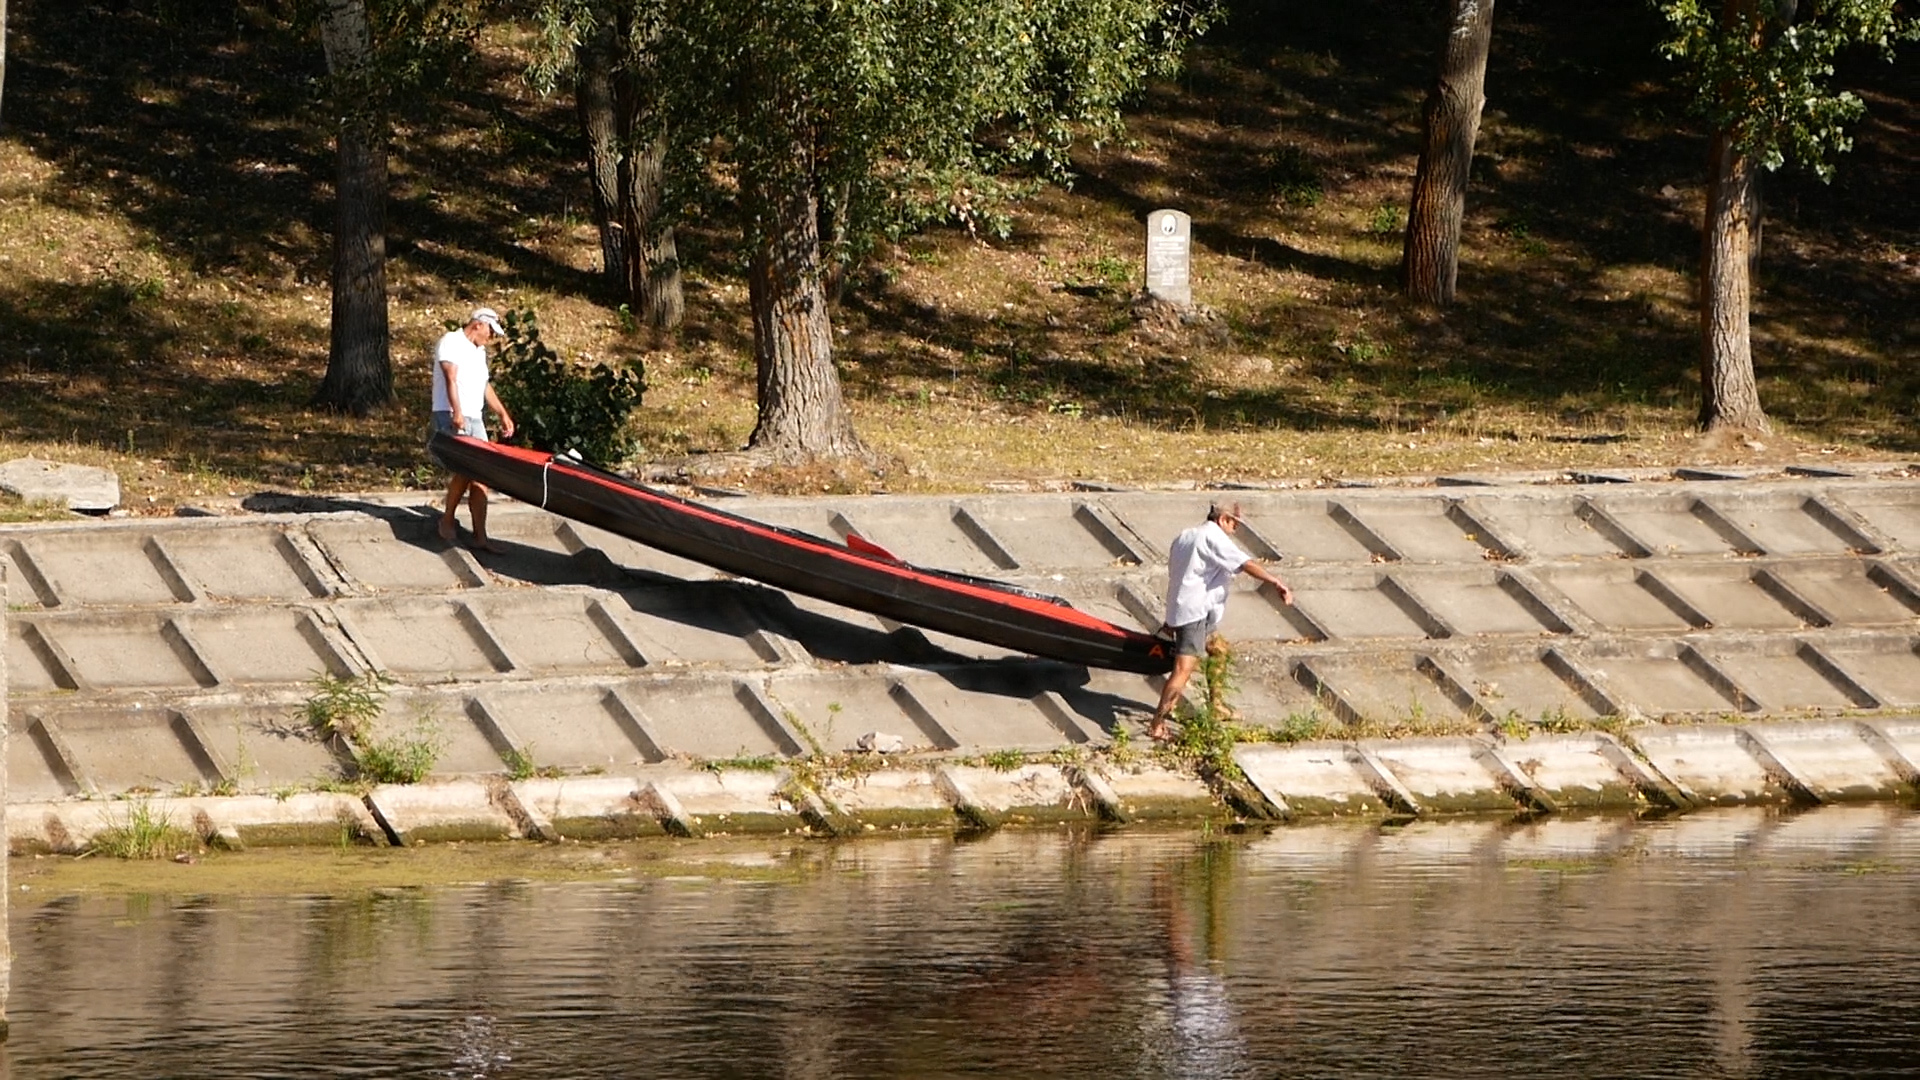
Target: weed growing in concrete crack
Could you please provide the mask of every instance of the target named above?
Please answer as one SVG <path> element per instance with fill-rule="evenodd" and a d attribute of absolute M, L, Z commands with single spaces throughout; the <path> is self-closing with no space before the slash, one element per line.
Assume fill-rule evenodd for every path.
<path fill-rule="evenodd" d="M 1241 770 L 1232 757 L 1232 750 L 1244 732 L 1235 721 L 1237 715 L 1229 700 L 1234 687 L 1232 650 L 1223 637 L 1216 635 L 1208 642 L 1206 655 L 1200 665 L 1206 697 L 1198 708 L 1189 706 L 1173 738 L 1161 751 L 1180 762 L 1190 764 L 1205 780 L 1232 783 L 1242 778 Z"/>
<path fill-rule="evenodd" d="M 99 854 L 122 859 L 161 859 L 199 849 L 199 839 L 187 830 L 173 825 L 166 814 L 154 809 L 149 800 L 143 798 L 131 801 L 124 816 L 94 836 L 86 850 L 87 855 Z"/>
<path fill-rule="evenodd" d="M 1110 733 L 1110 739 L 1106 752 L 1107 757 L 1116 767 L 1128 767 L 1139 758 L 1139 752 L 1133 747 L 1131 737 L 1126 728 L 1116 722 Z"/>
<path fill-rule="evenodd" d="M 774 772 L 782 767 L 782 759 L 773 755 L 749 755 L 741 754 L 730 758 L 706 760 L 701 767 L 708 771 L 719 772 L 730 770 L 758 772 Z"/>
<path fill-rule="evenodd" d="M 997 771 L 1006 772 L 1013 771 L 1027 764 L 1027 757 L 1024 752 L 1012 749 L 995 750 L 982 756 L 982 760 L 985 765 Z"/>
<path fill-rule="evenodd" d="M 427 778 L 444 747 L 437 721 L 429 715 L 418 716 L 409 732 L 378 739 L 369 731 L 357 746 L 360 771 L 363 777 L 377 783 L 414 784 Z"/>
<path fill-rule="evenodd" d="M 336 676 L 329 672 L 321 672 L 313 680 L 313 692 L 302 705 L 301 716 L 311 728 L 323 737 L 334 738 L 355 747 L 382 714 L 393 678 L 382 672 L 370 671 L 357 679 Z"/>

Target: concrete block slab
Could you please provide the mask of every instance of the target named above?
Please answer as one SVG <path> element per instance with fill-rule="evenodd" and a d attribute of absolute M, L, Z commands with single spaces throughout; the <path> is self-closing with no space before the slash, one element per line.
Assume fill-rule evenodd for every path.
<path fill-rule="evenodd" d="M 1591 719 L 1609 712 L 1606 701 L 1582 680 L 1576 671 L 1552 650 L 1538 649 L 1516 653 L 1469 650 L 1447 656 L 1451 670 L 1457 672 L 1465 687 L 1488 714 L 1497 719 L 1515 718 L 1530 724 L 1563 719 Z"/>
<path fill-rule="evenodd" d="M 785 712 L 789 724 L 804 735 L 810 734 L 827 754 L 853 752 L 861 736 L 873 732 L 900 736 L 904 750 L 940 750 L 957 745 L 951 734 L 944 730 L 902 684 L 876 680 L 869 674 L 840 673 L 823 675 L 795 675 L 772 678 L 766 684 L 766 696 Z"/>
<path fill-rule="evenodd" d="M 1769 710 L 1872 708 L 1877 703 L 1839 669 L 1813 649 L 1788 639 L 1781 641 L 1768 641 L 1765 646 L 1753 649 L 1717 648 L 1704 644 L 1699 649 L 1717 669 L 1729 676 L 1741 689 Z"/>
<path fill-rule="evenodd" d="M 1537 734 L 1524 739 L 1505 739 L 1498 747 L 1500 756 L 1547 794 L 1552 803 L 1561 810 L 1634 808 L 1646 805 L 1646 800 L 1633 780 L 1621 772 L 1616 763 L 1618 744 L 1606 736 L 1594 733 Z"/>
<path fill-rule="evenodd" d="M 8 620 L 6 640 L 6 666 L 9 693 L 15 696 L 75 689 L 75 684 L 65 665 L 49 649 L 47 641 L 33 624 L 16 616 Z"/>
<path fill-rule="evenodd" d="M 904 560 L 919 565 L 984 576 L 1003 575 L 1017 568 L 1017 560 L 1002 548 L 1000 540 L 962 504 L 874 499 L 840 506 L 842 530 L 853 531 Z M 835 534 L 845 538 L 840 529 Z"/>
<path fill-rule="evenodd" d="M 664 759 L 664 752 L 653 742 L 654 734 L 641 726 L 614 691 L 604 685 L 550 684 L 491 687 L 476 694 L 475 704 L 497 731 L 535 766 L 577 770 L 597 769 L 613 772 Z"/>
<path fill-rule="evenodd" d="M 514 507 L 517 512 L 490 515 L 489 534 L 503 550 L 497 553 L 472 553 L 477 562 L 495 579 L 525 584 L 554 586 L 608 584 L 625 574 L 604 555 L 586 543 L 567 519 L 526 507 Z"/>
<path fill-rule="evenodd" d="M 168 605 L 192 601 L 193 593 L 145 532 L 117 528 L 86 531 L 47 532 L 22 537 L 11 545 L 14 560 L 24 572 L 30 564 L 33 573 L 22 575 L 25 580 L 39 579 L 53 595 L 41 598 L 44 605 L 70 608 L 101 606 Z"/>
<path fill-rule="evenodd" d="M 24 457 L 0 463 L 0 489 L 30 502 L 46 502 L 58 504 L 82 513 L 104 513 L 120 505 L 121 494 L 118 476 L 110 469 Z"/>
<path fill-rule="evenodd" d="M 1673 726 L 1634 730 L 1633 740 L 1638 750 L 1693 801 L 1710 804 L 1767 802 L 1784 803 L 1793 801 L 1793 790 L 1763 764 L 1740 729 L 1723 725 L 1703 726 Z"/>
<path fill-rule="evenodd" d="M 204 815 L 203 826 L 211 825 L 210 833 L 231 837 L 242 846 L 294 846 L 370 842 L 382 844 L 389 842 L 361 798 L 343 793 L 309 792 L 278 796 L 260 795 L 197 799 L 195 813 Z"/>
<path fill-rule="evenodd" d="M 1604 678 L 1606 695 L 1622 708 L 1650 716 L 1720 713 L 1740 710 L 1752 705 L 1715 676 L 1704 657 L 1672 642 L 1652 642 L 1636 650 L 1626 644 L 1603 648 L 1589 645 L 1576 658 L 1581 668 Z"/>
<path fill-rule="evenodd" d="M 291 703 L 279 705 L 266 704 L 184 705 L 182 711 L 223 778 L 244 791 L 259 791 L 345 777 L 351 766 L 351 756 L 334 744 L 322 741 L 299 715 L 299 705 Z"/>
<path fill-rule="evenodd" d="M 714 582 L 658 588 L 622 589 L 602 605 L 651 663 L 661 650 L 667 660 L 690 664 L 756 666 L 782 661 L 780 650 L 766 638 L 764 627 L 745 606 L 740 586 Z"/>
<path fill-rule="evenodd" d="M 1767 572 L 1829 617 L 1835 626 L 1915 626 L 1920 618 L 1920 593 L 1888 565 L 1875 561 L 1848 561 L 1783 562 L 1770 565 Z"/>
<path fill-rule="evenodd" d="M 216 680 L 165 616 L 155 612 L 125 612 L 117 614 L 86 614 L 68 617 L 50 615 L 34 616 L 33 628 L 69 673 L 83 685 L 98 689 L 195 689 L 213 686 Z"/>
<path fill-rule="evenodd" d="M 820 794 L 843 813 L 872 829 L 937 827 L 950 828 L 956 823 L 955 810 L 930 768 L 884 768 L 873 772 L 831 777 L 822 787 Z"/>
<path fill-rule="evenodd" d="M 405 845 L 452 841 L 493 841 L 518 838 L 521 834 L 516 822 L 493 798 L 487 785 L 477 781 L 441 781 L 411 785 L 379 785 L 366 795 L 367 804 L 377 820 L 396 844 Z"/>
<path fill-rule="evenodd" d="M 1222 813 L 1225 809 L 1207 785 L 1192 775 L 1156 767 L 1141 766 L 1137 767 L 1104 769 L 1098 773 L 1117 800 L 1120 811 L 1127 820 L 1139 822 L 1156 820 L 1193 819 Z"/>
<path fill-rule="evenodd" d="M 321 673 L 342 677 L 352 675 L 352 666 L 339 654 L 307 609 L 275 606 L 238 606 L 183 613 L 174 617 L 177 625 L 187 632 L 198 656 L 222 684 L 277 683 L 308 683 Z"/>
<path fill-rule="evenodd" d="M 344 576 L 358 587 L 379 592 L 433 592 L 476 587 L 485 584 L 467 557 L 438 538 L 433 520 L 424 516 L 397 516 L 389 521 L 350 516 L 336 520 L 311 522 L 307 527 L 309 537 Z"/>
<path fill-rule="evenodd" d="M 1471 502 L 1472 515 L 1485 522 L 1500 536 L 1534 559 L 1559 560 L 1637 557 L 1647 554 L 1642 547 L 1582 496 L 1539 496 L 1531 493 L 1525 498 L 1480 497 Z"/>
<path fill-rule="evenodd" d="M 42 729 L 36 736 L 64 753 L 82 789 L 111 794 L 140 790 L 164 792 L 189 785 L 210 785 L 220 779 L 197 739 L 181 714 L 167 708 L 108 709 L 99 707 L 41 712 L 28 724 Z"/>
<path fill-rule="evenodd" d="M 1796 630 L 1823 624 L 1824 619 L 1798 602 L 1791 592 L 1780 589 L 1764 570 L 1742 565 L 1663 565 L 1648 571 L 1642 581 L 1656 581 L 1684 600 L 1686 609 L 1700 613 L 1713 628 L 1745 630 Z"/>
<path fill-rule="evenodd" d="M 179 530 L 167 533 L 164 550 L 198 595 L 211 599 L 227 601 L 302 601 L 328 596 L 328 588 L 281 528 L 258 526 L 226 526 Z"/>
<path fill-rule="evenodd" d="M 1656 556 L 1758 554 L 1757 544 L 1742 535 L 1690 490 L 1650 495 L 1636 491 L 1597 491 L 1592 494 L 1593 504 Z"/>
<path fill-rule="evenodd" d="M 381 740 L 430 740 L 437 748 L 431 775 L 437 778 L 502 772 L 506 766 L 496 734 L 486 728 L 484 713 L 472 707 L 465 693 L 458 690 L 443 692 L 411 690 L 394 693 L 387 701 L 384 712 L 374 727 L 374 736 Z"/>
<path fill-rule="evenodd" d="M 607 608 L 605 594 L 583 589 L 540 589 L 480 590 L 469 599 L 470 608 L 481 616 L 489 634 L 502 645 L 518 673 L 536 677 L 564 674 L 623 673 L 647 666 L 648 660 L 640 646 L 625 631 L 622 619 Z"/>
<path fill-rule="evenodd" d="M 1438 721 L 1461 721 L 1467 713 L 1416 654 L 1358 656 L 1303 659 L 1296 670 L 1300 679 L 1345 723 L 1418 727 Z"/>
<path fill-rule="evenodd" d="M 1860 534 L 1816 497 L 1797 492 L 1784 491 L 1772 494 L 1715 494 L 1702 498 L 1744 534 L 1753 539 L 1764 553 L 1778 555 L 1873 553 L 1878 549 L 1870 539 Z"/>
<path fill-rule="evenodd" d="M 11 731 L 5 741 L 9 803 L 51 801 L 83 794 L 83 787 L 72 774 L 72 769 L 57 747 L 48 740 L 43 732 L 20 714 L 15 706 Z"/>
<path fill-rule="evenodd" d="M 1369 776 L 1363 775 L 1346 743 L 1318 742 L 1292 745 L 1244 744 L 1234 747 L 1233 758 L 1257 789 L 1274 805 L 1291 814 L 1300 816 L 1347 815 L 1383 816 L 1389 811 Z"/>
<path fill-rule="evenodd" d="M 964 750 L 999 749 L 1039 751 L 1092 742 L 1096 738 L 1095 719 L 1076 712 L 1072 704 L 1046 705 L 1045 689 L 1029 677 L 1019 678 L 1014 669 L 1002 669 L 1013 678 L 995 677 L 994 669 L 960 669 L 907 675 L 899 681 L 941 729 L 951 735 L 957 747 Z"/>
<path fill-rule="evenodd" d="M 1853 641 L 1828 642 L 1823 645 L 1822 652 L 1831 659 L 1854 681 L 1869 691 L 1885 707 L 1920 707 L 1920 645 L 1902 635 L 1886 639 L 1872 638 Z"/>
<path fill-rule="evenodd" d="M 1440 739 L 1368 740 L 1367 746 L 1413 796 L 1423 812 L 1444 813 L 1513 811 L 1520 806 L 1483 762 L 1484 746 L 1473 739 Z"/>
<path fill-rule="evenodd" d="M 513 783 L 509 786 L 522 807 L 557 838 L 591 841 L 663 835 L 665 830 L 657 816 L 642 805 L 638 795 L 640 788 L 632 776 L 579 776 L 575 777 L 530 779 Z"/>
<path fill-rule="evenodd" d="M 1035 496 L 1028 498 L 979 501 L 964 506 L 972 520 L 1027 573 L 1067 570 L 1099 570 L 1140 566 L 1147 560 L 1143 553 L 1131 549 L 1102 524 L 1097 515 L 1083 511 L 1083 500 L 1053 496 Z"/>
<path fill-rule="evenodd" d="M 1571 629 L 1514 577 L 1498 569 L 1427 574 L 1396 572 L 1392 577 L 1415 602 L 1456 635 L 1540 635 L 1569 633 Z"/>
<path fill-rule="evenodd" d="M 1361 576 L 1317 577 L 1289 583 L 1295 587 L 1295 607 L 1331 639 L 1426 638 L 1435 634 L 1435 626 L 1415 601 L 1391 584 L 1392 579 L 1382 573 Z M 1227 619 L 1232 620 L 1239 614 L 1230 603 Z"/>
<path fill-rule="evenodd" d="M 985 807 L 1012 822 L 1083 820 L 1095 817 L 1096 811 L 1084 793 L 1071 784 L 1059 768 L 1051 765 L 1030 764 L 1007 770 L 979 766 L 951 765 L 946 767 Z"/>
<path fill-rule="evenodd" d="M 1852 721 L 1775 721 L 1750 726 L 1749 734 L 1762 741 L 1765 751 L 1791 771 L 1795 779 L 1823 800 L 1836 801 L 1893 798 L 1909 790 L 1901 775 L 1863 735 Z"/>
<path fill-rule="evenodd" d="M 686 581 L 703 581 L 716 579 L 722 576 L 719 572 L 702 564 L 667 553 L 611 532 L 581 523 L 569 522 L 569 527 L 586 548 L 600 552 L 612 565 L 625 571 L 667 580 Z"/>
<path fill-rule="evenodd" d="M 789 778 L 784 771 L 722 769 L 696 772 L 677 771 L 663 775 L 651 782 L 674 799 L 696 829 L 705 834 L 799 831 L 807 827 L 797 808 L 781 792 Z"/>
<path fill-rule="evenodd" d="M 807 749 L 784 729 L 780 716 L 767 714 L 748 685 L 731 679 L 683 678 L 632 680 L 620 685 L 623 699 L 663 753 L 713 761 L 729 759 L 773 759 L 802 756 Z"/>
<path fill-rule="evenodd" d="M 461 599 L 422 596 L 351 600 L 335 606 L 341 625 L 375 669 L 419 682 L 467 680 L 490 677 L 514 670 L 514 663 Z"/>
<path fill-rule="evenodd" d="M 1387 542 L 1404 560 L 1475 565 L 1490 557 L 1508 554 L 1504 544 L 1483 524 L 1466 517 L 1455 499 L 1439 496 L 1340 499 L 1337 503 L 1361 522 L 1367 529 Z"/>
<path fill-rule="evenodd" d="M 1357 496 L 1343 496 L 1343 501 L 1328 500 L 1323 496 L 1273 495 L 1249 495 L 1237 498 L 1247 516 L 1245 523 L 1267 551 L 1248 549 L 1257 557 L 1278 557 L 1307 564 L 1348 563 L 1366 564 L 1400 559 L 1400 553 L 1373 531 L 1348 509 L 1348 501 L 1360 506 L 1365 500 Z M 1165 538 L 1170 541 L 1178 528 Z M 1187 524 L 1198 523 L 1198 516 Z"/>
<path fill-rule="evenodd" d="M 1905 552 L 1920 552 L 1920 494 L 1909 486 L 1889 487 L 1875 485 L 1869 488 L 1847 489 L 1831 492 L 1827 496 L 1865 520 L 1879 533 L 1893 541 L 1898 549 Z"/>
<path fill-rule="evenodd" d="M 1565 565 L 1540 568 L 1539 576 L 1564 595 L 1598 626 L 1610 630 L 1680 632 L 1702 628 L 1705 617 L 1693 611 L 1663 586 L 1660 580 L 1637 566 L 1617 565 Z"/>

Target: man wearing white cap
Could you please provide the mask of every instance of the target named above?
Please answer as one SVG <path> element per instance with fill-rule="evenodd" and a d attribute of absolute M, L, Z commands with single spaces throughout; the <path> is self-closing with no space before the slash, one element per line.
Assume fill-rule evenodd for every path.
<path fill-rule="evenodd" d="M 476 308 L 463 328 L 445 333 L 436 345 L 432 403 L 432 430 L 486 440 L 489 436 L 484 424 L 484 409 L 491 408 L 498 416 L 503 437 L 510 438 L 515 430 L 513 419 L 490 384 L 486 345 L 503 331 L 498 314 L 489 307 Z M 474 548 L 486 551 L 499 551 L 486 534 L 487 492 L 483 485 L 457 473 L 450 479 L 445 509 L 438 525 L 438 535 L 449 543 L 456 537 L 455 511 L 464 495 L 469 503 Z"/>
<path fill-rule="evenodd" d="M 1175 666 L 1165 684 L 1147 734 L 1159 742 L 1172 738 L 1166 724 L 1205 652 L 1208 641 L 1223 619 L 1232 578 L 1241 571 L 1276 588 L 1282 602 L 1291 606 L 1294 598 L 1288 586 L 1245 552 L 1232 538 L 1240 518 L 1239 504 L 1210 504 L 1206 522 L 1183 531 L 1169 547 L 1169 578 L 1163 634 L 1170 633 L 1175 643 Z"/>

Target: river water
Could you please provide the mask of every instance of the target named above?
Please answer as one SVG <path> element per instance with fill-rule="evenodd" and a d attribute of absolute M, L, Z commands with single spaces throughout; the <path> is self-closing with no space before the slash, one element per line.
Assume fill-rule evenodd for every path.
<path fill-rule="evenodd" d="M 1715 811 L 1655 821 L 1609 818 L 1290 826 L 1263 831 L 1009 831 L 973 840 L 942 837 L 593 849 L 600 873 L 405 888 L 339 883 L 161 892 L 59 889 L 56 877 L 14 894 L 12 1036 L 0 1056 L 10 1077 L 1300 1077 L 1762 1077 L 1920 1075 L 1920 815 L 1898 806 Z"/>

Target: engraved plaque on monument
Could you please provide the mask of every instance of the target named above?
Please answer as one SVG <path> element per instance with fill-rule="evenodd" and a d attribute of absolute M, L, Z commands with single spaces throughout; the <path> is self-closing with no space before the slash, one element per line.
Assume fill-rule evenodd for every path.
<path fill-rule="evenodd" d="M 1192 304 L 1190 276 L 1190 217 L 1186 213 L 1171 209 L 1159 209 L 1148 213 L 1145 261 L 1146 290 L 1150 297 L 1172 303 L 1183 308 Z"/>

